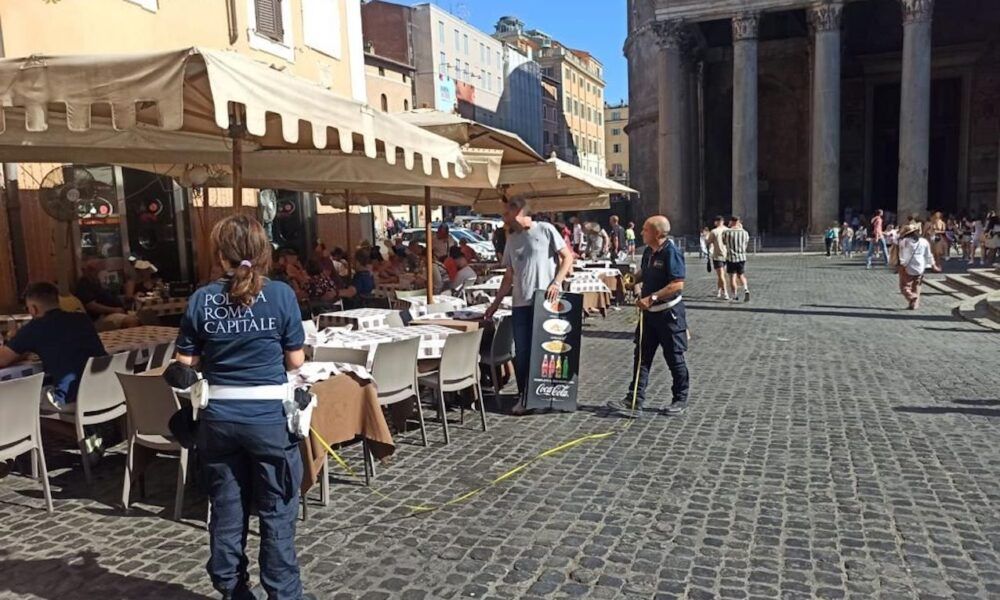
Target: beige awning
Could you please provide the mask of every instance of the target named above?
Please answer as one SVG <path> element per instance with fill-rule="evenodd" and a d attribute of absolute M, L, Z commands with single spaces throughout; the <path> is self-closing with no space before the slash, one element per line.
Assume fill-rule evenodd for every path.
<path fill-rule="evenodd" d="M 589 173 L 556 157 L 540 164 L 505 165 L 500 168 L 499 188 L 465 189 L 442 187 L 431 189 L 431 197 L 434 204 L 445 205 L 470 205 L 480 214 L 496 214 L 502 210 L 502 198 L 517 195 L 525 195 L 531 202 L 532 210 L 539 212 L 553 212 L 610 208 L 610 195 L 638 193 L 632 189 L 606 178 Z M 368 189 L 358 188 L 353 190 L 352 203 L 388 205 L 406 203 L 410 197 L 416 202 L 424 196 L 420 188 L 405 188 L 389 189 L 384 186 L 376 186 Z M 323 201 L 336 206 L 342 204 L 341 193 L 334 193 Z"/>
<path fill-rule="evenodd" d="M 40 56 L 0 59 L 0 160 L 181 165 L 228 165 L 232 154 L 231 124 L 245 122 L 246 135 L 240 147 L 244 154 L 244 176 L 248 183 L 254 179 L 254 167 L 276 162 L 318 172 L 333 170 L 339 179 L 357 181 L 386 181 L 398 184 L 469 186 L 481 188 L 489 173 L 474 181 L 463 181 L 470 172 L 458 144 L 363 104 L 340 96 L 309 81 L 278 71 L 235 52 L 186 47 L 175 51 L 111 55 Z M 380 166 L 358 166 L 378 157 Z"/>
<path fill-rule="evenodd" d="M 417 109 L 412 111 L 398 114 L 399 118 L 411 124 L 449 139 L 470 148 L 500 150 L 504 151 L 502 165 L 543 163 L 545 159 L 541 156 L 519 136 L 515 133 L 488 126 L 460 116 L 431 109 Z"/>

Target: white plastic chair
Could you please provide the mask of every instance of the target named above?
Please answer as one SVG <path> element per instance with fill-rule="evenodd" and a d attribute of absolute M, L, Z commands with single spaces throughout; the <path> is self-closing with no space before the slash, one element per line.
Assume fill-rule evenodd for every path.
<path fill-rule="evenodd" d="M 420 401 L 417 377 L 417 367 L 420 338 L 415 337 L 393 342 L 381 343 L 376 348 L 372 363 L 372 374 L 378 387 L 378 398 L 380 405 L 385 406 L 415 398 L 423 446 L 427 445 L 425 422 Z"/>
<path fill-rule="evenodd" d="M 174 521 L 182 518 L 184 490 L 187 481 L 188 451 L 176 441 L 169 429 L 169 420 L 180 408 L 180 404 L 173 390 L 160 375 L 132 375 L 119 373 L 117 377 L 123 390 L 127 409 L 127 458 L 122 491 L 122 502 L 125 509 L 129 508 L 131 487 L 134 477 L 136 445 L 159 452 L 179 452 L 179 462 L 174 511 Z M 144 492 L 144 475 L 140 487 Z"/>
<path fill-rule="evenodd" d="M 473 388 L 481 415 L 483 431 L 487 430 L 484 401 L 479 380 L 479 352 L 483 330 L 479 329 L 470 332 L 450 334 L 446 337 L 438 372 L 419 378 L 419 384 L 438 391 L 438 408 L 444 431 L 445 444 L 450 442 L 444 394 L 448 392 L 455 392 Z"/>
<path fill-rule="evenodd" d="M 404 311 L 394 311 L 386 316 L 385 322 L 386 326 L 390 328 L 403 327 L 406 325 L 402 316 Z"/>
<path fill-rule="evenodd" d="M 173 358 L 175 350 L 175 342 L 171 342 L 160 344 L 155 347 L 151 353 L 149 361 L 146 370 L 151 370 L 163 367 L 170 363 Z"/>
<path fill-rule="evenodd" d="M 31 453 L 32 476 L 41 479 L 47 512 L 54 512 L 40 430 L 39 405 L 42 390 L 43 372 L 33 375 L 0 383 L 0 461 L 12 460 L 26 453 Z"/>
<path fill-rule="evenodd" d="M 88 459 L 83 427 L 112 421 L 126 414 L 125 396 L 117 378 L 118 373 L 130 373 L 127 365 L 130 352 L 123 352 L 115 355 L 90 358 L 87 362 L 80 380 L 76 402 L 67 405 L 62 412 L 50 413 L 43 413 L 42 417 L 74 424 L 86 481 L 88 485 L 92 482 L 91 469 Z"/>

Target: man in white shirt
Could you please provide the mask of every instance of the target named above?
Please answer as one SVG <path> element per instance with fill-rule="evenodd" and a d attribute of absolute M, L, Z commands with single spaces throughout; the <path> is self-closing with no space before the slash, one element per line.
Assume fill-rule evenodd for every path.
<path fill-rule="evenodd" d="M 936 263 L 928 240 L 921 236 L 921 226 L 915 222 L 904 226 L 899 230 L 898 253 L 898 262 L 899 286 L 901 294 L 908 302 L 908 310 L 918 309 L 923 276 L 928 267 L 937 273 L 940 269 Z"/>
<path fill-rule="evenodd" d="M 506 247 L 501 263 L 505 270 L 496 298 L 485 313 L 485 318 L 490 319 L 500 307 L 502 301 L 507 294 L 512 294 L 512 322 L 515 352 L 514 368 L 521 399 L 513 412 L 522 415 L 525 411 L 526 388 L 528 383 L 534 319 L 534 296 L 536 291 L 544 290 L 549 301 L 557 300 L 562 291 L 563 283 L 572 270 L 573 255 L 554 225 L 531 219 L 527 198 L 521 195 L 504 200 L 503 220 L 509 232 Z"/>
<path fill-rule="evenodd" d="M 571 220 L 572 226 L 572 239 L 573 251 L 577 254 L 582 254 L 582 246 L 584 239 L 584 233 L 582 225 L 577 217 L 573 217 Z"/>
<path fill-rule="evenodd" d="M 715 217 L 713 221 L 713 228 L 708 234 L 706 241 L 713 270 L 715 271 L 717 278 L 717 298 L 724 298 L 726 301 L 730 299 L 727 288 L 725 271 L 726 269 L 727 249 L 723 240 L 723 233 L 728 229 L 725 224 L 724 218 L 720 215 Z M 735 296 L 735 288 L 733 292 Z"/>

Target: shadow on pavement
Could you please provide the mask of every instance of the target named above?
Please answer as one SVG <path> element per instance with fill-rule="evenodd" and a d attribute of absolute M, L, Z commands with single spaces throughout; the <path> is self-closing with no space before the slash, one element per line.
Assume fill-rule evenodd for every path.
<path fill-rule="evenodd" d="M 996 417 L 1000 417 L 1000 409 L 964 407 L 934 406 L 928 407 L 893 407 L 894 411 L 899 412 L 917 414 L 962 414 L 975 416 Z"/>
<path fill-rule="evenodd" d="M 983 333 L 996 334 L 996 332 L 992 330 L 981 328 L 949 328 L 927 327 L 923 327 L 921 328 L 928 331 L 947 332 L 974 333 Z"/>
<path fill-rule="evenodd" d="M 817 316 L 825 316 L 912 321 L 956 322 L 955 317 L 948 315 L 928 315 L 901 310 L 897 313 L 881 314 L 858 312 L 845 312 L 825 310 L 812 310 L 765 308 L 750 308 L 745 305 L 720 305 L 688 303 L 686 307 L 701 310 L 738 311 L 754 313 L 788 315 Z"/>
<path fill-rule="evenodd" d="M 210 597 L 195 593 L 178 584 L 160 582 L 112 572 L 97 563 L 98 553 L 83 550 L 74 556 L 65 558 L 22 559 L 10 558 L 8 551 L 0 550 L 0 573 L 5 574 L 0 581 L 0 593 L 8 591 L 21 597 L 30 595 L 48 600 L 81 600 L 95 598 L 106 600 L 132 600 L 138 598 L 159 598 L 177 600 L 203 600 Z"/>

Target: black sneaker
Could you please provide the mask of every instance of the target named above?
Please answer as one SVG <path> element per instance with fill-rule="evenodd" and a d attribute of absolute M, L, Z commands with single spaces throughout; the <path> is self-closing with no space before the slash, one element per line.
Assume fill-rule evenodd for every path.
<path fill-rule="evenodd" d="M 671 405 L 664 409 L 664 413 L 669 416 L 678 416 L 684 413 L 687 407 L 687 403 L 676 402 L 671 404 Z"/>
<path fill-rule="evenodd" d="M 606 403 L 607 407 L 620 413 L 638 418 L 641 418 L 643 411 L 642 404 L 636 403 L 634 410 L 632 407 L 632 398 L 627 398 L 622 400 L 613 400 Z"/>

